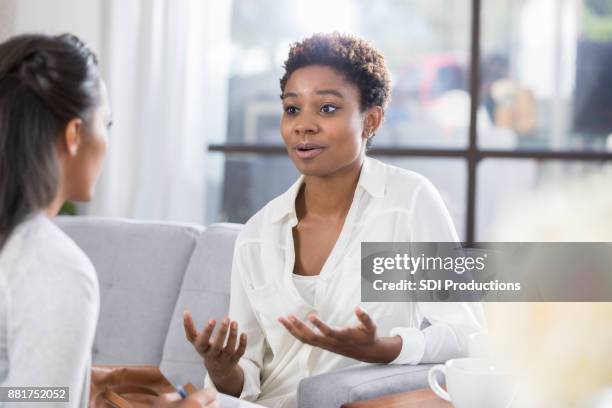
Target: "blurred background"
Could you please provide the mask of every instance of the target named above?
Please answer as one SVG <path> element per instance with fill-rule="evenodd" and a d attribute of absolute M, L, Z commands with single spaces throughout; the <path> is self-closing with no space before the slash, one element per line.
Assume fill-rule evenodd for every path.
<path fill-rule="evenodd" d="M 95 200 L 77 211 L 97 215 L 176 220 L 209 224 L 218 221 L 244 222 L 299 176 L 284 151 L 278 127 L 281 113 L 279 81 L 289 45 L 315 32 L 351 32 L 372 42 L 385 56 L 393 78 L 392 98 L 382 130 L 375 137 L 371 155 L 391 164 L 419 172 L 429 178 L 441 192 L 463 240 L 487 240 L 503 209 L 528 193 L 603 171 L 612 156 L 612 0 L 310 0 L 287 2 L 272 0 L 52 0 L 0 0 L 0 37 L 31 31 L 54 33 L 69 31 L 83 38 L 99 56 L 110 93 L 114 119 L 109 154 Z"/>
<path fill-rule="evenodd" d="M 244 222 L 299 177 L 285 152 L 279 132 L 281 110 L 279 80 L 290 44 L 316 32 L 351 32 L 372 42 L 385 56 L 392 75 L 392 98 L 382 130 L 375 136 L 371 156 L 424 175 L 437 186 L 464 241 L 612 241 L 612 103 L 612 0 L 295 0 L 291 2 L 273 0 L 0 0 L 0 40 L 22 32 L 75 33 L 98 54 L 110 94 L 114 123 L 105 167 L 93 203 L 75 207 L 82 214 L 193 222 L 207 224 L 220 221 Z M 535 405 L 532 398 L 522 406 L 596 406 L 574 403 L 606 389 L 608 402 L 598 406 L 612 407 L 610 328 L 611 303 L 494 305 L 485 305 L 492 331 L 502 339 L 501 354 L 523 368 L 541 396 L 555 402 Z"/>

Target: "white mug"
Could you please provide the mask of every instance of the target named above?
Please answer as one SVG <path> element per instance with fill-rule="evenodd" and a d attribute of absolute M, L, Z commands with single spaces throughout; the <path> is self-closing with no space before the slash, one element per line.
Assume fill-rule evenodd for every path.
<path fill-rule="evenodd" d="M 429 385 L 438 396 L 450 402 L 457 408 L 507 408 L 513 400 L 516 388 L 514 379 L 511 373 L 501 367 L 491 360 L 479 358 L 460 358 L 449 360 L 443 365 L 437 365 L 431 368 L 428 375 Z M 441 373 L 445 378 L 447 392 L 438 383 L 437 373 Z"/>

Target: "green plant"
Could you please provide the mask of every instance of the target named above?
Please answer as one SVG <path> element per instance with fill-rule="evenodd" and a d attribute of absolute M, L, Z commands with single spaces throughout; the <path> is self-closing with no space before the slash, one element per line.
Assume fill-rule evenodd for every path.
<path fill-rule="evenodd" d="M 73 202 L 69 201 L 66 201 L 62 206 L 59 212 L 60 215 L 70 215 L 72 216 L 77 215 L 77 210 L 76 206 Z"/>

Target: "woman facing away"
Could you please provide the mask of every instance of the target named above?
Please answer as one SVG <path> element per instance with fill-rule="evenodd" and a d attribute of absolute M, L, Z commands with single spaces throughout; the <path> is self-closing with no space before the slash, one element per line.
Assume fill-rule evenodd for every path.
<path fill-rule="evenodd" d="M 365 241 L 459 241 L 450 217 L 435 187 L 422 176 L 366 157 L 367 146 L 382 123 L 390 91 L 389 75 L 382 55 L 363 40 L 342 34 L 318 34 L 292 45 L 280 83 L 283 109 L 280 130 L 290 158 L 302 175 L 289 190 L 269 203 L 249 220 L 237 239 L 233 263 L 229 317 L 223 319 L 216 334 L 212 335 L 216 322 L 211 320 L 198 332 L 189 311 L 185 313 L 185 334 L 203 358 L 208 372 L 206 381 L 222 392 L 270 406 L 295 406 L 297 385 L 305 377 L 369 363 L 398 364 L 436 363 L 467 354 L 467 336 L 483 328 L 484 316 L 479 303 L 360 303 L 360 242 Z M 424 319 L 431 325 L 421 330 Z"/>
<path fill-rule="evenodd" d="M 91 353 L 99 309 L 99 293 L 96 273 L 89 259 L 51 220 L 66 200 L 89 201 L 104 158 L 111 121 L 105 85 L 99 75 L 96 57 L 77 37 L 68 34 L 59 36 L 21 35 L 0 43 L 0 387 L 69 387 L 69 402 L 60 406 L 87 407 Z M 217 407 L 214 391 L 200 391 L 183 401 L 170 401 L 177 396 L 167 395 L 158 399 L 157 407 Z"/>

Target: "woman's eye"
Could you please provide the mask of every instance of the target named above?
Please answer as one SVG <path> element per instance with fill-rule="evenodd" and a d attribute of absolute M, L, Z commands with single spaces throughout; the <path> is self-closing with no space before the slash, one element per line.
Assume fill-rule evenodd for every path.
<path fill-rule="evenodd" d="M 298 113 L 299 109 L 297 107 L 293 106 L 289 106 L 285 108 L 285 113 L 292 115 Z"/>
<path fill-rule="evenodd" d="M 339 108 L 335 106 L 330 104 L 326 104 L 322 106 L 320 110 L 324 113 L 332 113 L 338 109 Z"/>

